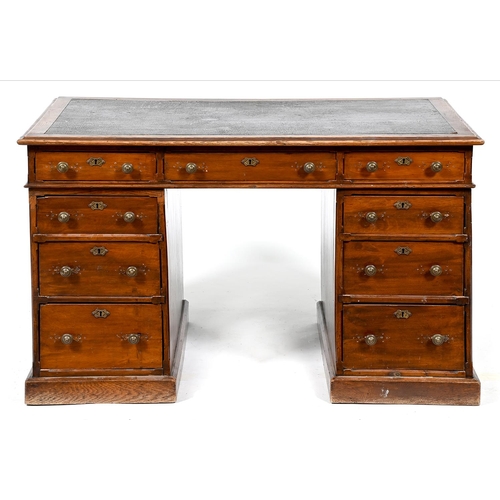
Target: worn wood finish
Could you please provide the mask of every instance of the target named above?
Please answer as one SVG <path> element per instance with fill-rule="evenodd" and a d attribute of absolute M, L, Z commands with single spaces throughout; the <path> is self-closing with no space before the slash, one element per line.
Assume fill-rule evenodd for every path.
<path fill-rule="evenodd" d="M 346 153 L 344 161 L 344 179 L 360 182 L 393 181 L 402 181 L 411 179 L 414 183 L 423 182 L 430 182 L 434 184 L 449 182 L 463 182 L 465 178 L 465 158 L 463 152 L 452 152 L 434 151 L 430 152 L 412 151 L 354 152 Z M 442 170 L 435 172 L 431 169 L 433 162 L 441 162 Z M 367 167 L 370 162 L 376 162 L 376 171 L 370 171 Z"/>
<path fill-rule="evenodd" d="M 300 152 L 296 153 L 275 153 L 263 152 L 249 149 L 236 153 L 185 153 L 177 154 L 168 152 L 165 156 L 165 175 L 167 180 L 174 181 L 244 181 L 248 182 L 261 181 L 286 181 L 302 183 L 334 181 L 336 176 L 336 157 L 335 153 Z M 194 163 L 197 167 L 196 172 L 188 173 L 185 167 L 190 163 Z M 313 164 L 311 172 L 306 171 L 305 166 L 311 163 Z"/>
<path fill-rule="evenodd" d="M 442 404 L 479 404 L 480 386 L 472 365 L 471 278 L 471 228 L 472 146 L 484 143 L 443 99 L 289 100 L 206 100 L 58 98 L 18 143 L 28 145 L 28 183 L 30 200 L 33 300 L 33 369 L 25 384 L 27 404 L 73 404 L 91 402 L 175 402 L 188 325 L 188 304 L 183 297 L 181 220 L 178 194 L 169 188 L 327 188 L 322 207 L 322 300 L 318 305 L 318 324 L 332 402 Z M 97 306 L 112 312 L 112 321 L 95 319 L 106 327 L 92 328 L 93 319 L 85 312 Z M 61 344 L 62 335 L 86 326 L 89 333 L 70 345 Z M 145 333 L 138 344 L 124 344 L 123 336 L 141 332 L 152 321 L 154 334 Z M 76 270 L 69 277 L 61 276 L 61 267 L 67 265 Z M 441 346 L 431 342 L 434 334 L 446 338 Z M 126 276 L 128 266 L 137 266 L 137 276 Z M 134 212 L 134 221 L 125 222 L 124 212 Z M 377 273 L 369 277 L 365 266 L 372 264 Z M 406 311 L 407 318 L 394 318 L 395 311 Z M 441 272 L 434 276 L 429 270 L 438 264 Z M 365 341 L 371 334 L 377 340 L 373 346 Z M 197 165 L 190 174 L 186 169 L 188 162 Z M 67 168 L 56 168 L 60 162 L 67 162 Z M 101 206 L 93 211 L 92 201 Z"/>
<path fill-rule="evenodd" d="M 36 153 L 35 162 L 36 181 L 55 181 L 59 182 L 78 181 L 99 181 L 132 182 L 150 181 L 156 179 L 156 156 L 151 153 L 131 153 L 96 151 L 90 151 L 81 152 L 40 151 Z M 57 169 L 60 162 L 67 162 L 67 171 L 62 172 Z M 103 161 L 102 165 L 91 165 L 88 161 L 94 158 Z M 132 170 L 126 173 L 123 169 L 125 165 L 129 165 Z"/>
<path fill-rule="evenodd" d="M 151 197 L 121 197 L 105 195 L 101 196 L 41 196 L 37 201 L 37 225 L 39 233 L 60 234 L 95 234 L 97 227 L 100 234 L 146 234 L 159 233 L 158 222 L 158 204 L 156 199 Z M 133 220 L 129 220 L 124 217 L 126 213 L 133 213 Z M 61 219 L 61 213 L 67 217 Z"/>
<path fill-rule="evenodd" d="M 343 211 L 344 217 L 344 229 L 346 233 L 366 235 L 382 235 L 386 237 L 392 234 L 400 234 L 422 236 L 429 238 L 435 235 L 462 235 L 464 231 L 464 210 L 465 202 L 463 193 L 444 195 L 436 195 L 432 193 L 419 196 L 409 196 L 407 191 L 399 194 L 373 195 L 360 194 L 346 195 L 344 199 Z M 443 219 L 434 223 L 430 215 L 437 212 L 442 213 Z M 370 219 L 371 215 L 375 220 Z"/>
<path fill-rule="evenodd" d="M 133 243 L 116 243 L 112 241 L 94 241 L 90 242 L 74 242 L 66 243 L 52 242 L 41 244 L 39 248 L 40 296 L 62 296 L 66 295 L 79 296 L 116 296 L 118 291 L 122 296 L 139 297 L 160 295 L 160 263 L 159 246 L 155 244 Z M 62 275 L 64 266 L 72 269 L 70 276 Z M 101 251 L 96 256 L 92 251 Z M 136 274 L 130 274 L 130 270 Z"/>
<path fill-rule="evenodd" d="M 366 241 L 350 241 L 344 243 L 344 282 L 343 286 L 345 294 L 386 295 L 447 295 L 452 296 L 463 295 L 463 266 L 464 250 L 463 245 L 452 242 Z M 439 265 L 441 269 L 441 274 L 436 276 L 431 274 L 434 265 Z M 367 275 L 367 266 L 375 266 L 376 271 L 375 275 Z M 399 254 L 398 252 L 411 252 Z"/>
<path fill-rule="evenodd" d="M 40 365 L 42 370 L 74 370 L 142 368 L 160 368 L 162 364 L 162 305 L 143 304 L 139 305 L 101 303 L 85 305 L 61 304 L 45 304 L 40 306 Z M 61 341 L 64 334 L 71 334 L 73 339 L 69 345 Z M 129 342 L 130 335 L 139 335 L 139 341 L 134 344 Z M 108 316 L 94 316 L 95 310 L 104 310 Z"/>

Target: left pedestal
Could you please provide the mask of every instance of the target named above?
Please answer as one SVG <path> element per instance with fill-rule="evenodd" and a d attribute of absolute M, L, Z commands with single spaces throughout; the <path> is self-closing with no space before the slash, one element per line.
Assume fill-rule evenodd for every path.
<path fill-rule="evenodd" d="M 188 303 L 183 300 L 181 231 L 177 192 L 168 193 L 166 199 L 164 189 L 145 189 L 145 178 L 154 172 L 155 154 L 145 157 L 134 154 L 128 159 L 122 154 L 104 151 L 84 153 L 67 152 L 62 158 L 61 153 L 35 149 L 30 151 L 30 206 L 33 319 L 33 367 L 26 381 L 25 402 L 30 405 L 105 403 L 150 403 L 175 402 L 188 320 Z M 106 176 L 115 174 L 116 179 L 104 185 L 97 177 L 107 164 Z"/>

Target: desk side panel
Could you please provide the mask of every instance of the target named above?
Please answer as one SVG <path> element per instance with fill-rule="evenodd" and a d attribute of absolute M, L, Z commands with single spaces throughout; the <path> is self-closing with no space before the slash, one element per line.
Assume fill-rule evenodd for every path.
<path fill-rule="evenodd" d="M 329 364 L 332 368 L 336 366 L 335 343 L 335 249 L 335 222 L 336 190 L 330 189 L 322 191 L 322 207 L 321 256 L 321 292 L 326 330 L 327 346 L 323 346 L 325 351 L 324 356 L 328 358 Z"/>

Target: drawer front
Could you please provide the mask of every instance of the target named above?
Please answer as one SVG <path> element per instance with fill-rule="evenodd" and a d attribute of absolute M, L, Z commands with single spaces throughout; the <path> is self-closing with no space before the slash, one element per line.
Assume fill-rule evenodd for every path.
<path fill-rule="evenodd" d="M 344 244 L 344 294 L 383 295 L 463 295 L 463 266 L 464 250 L 462 244 L 450 242 L 412 242 L 351 241 Z"/>
<path fill-rule="evenodd" d="M 161 306 L 148 304 L 140 305 L 95 304 L 83 305 L 49 304 L 40 306 L 40 357 L 41 369 L 55 369 L 158 368 L 162 366 L 162 321 Z"/>
<path fill-rule="evenodd" d="M 345 305 L 343 309 L 343 360 L 345 369 L 417 369 L 440 370 L 463 370 L 465 353 L 464 340 L 464 308 L 460 306 L 451 306 L 429 305 L 421 306 Z"/>
<path fill-rule="evenodd" d="M 344 177 L 348 180 L 364 181 L 368 182 L 379 181 L 389 182 L 394 181 L 401 181 L 430 182 L 434 183 L 463 182 L 465 177 L 465 157 L 463 153 L 457 152 L 394 152 L 356 152 L 346 153 L 344 159 Z"/>
<path fill-rule="evenodd" d="M 158 244 L 146 243 L 119 243 L 107 241 L 94 242 L 62 243 L 51 242 L 39 244 L 40 295 L 45 296 L 85 296 L 112 297 L 120 296 L 133 297 L 148 297 L 160 295 L 160 261 Z"/>
<path fill-rule="evenodd" d="M 252 151 L 245 153 L 207 153 L 181 154 L 169 153 L 165 155 L 165 173 L 167 180 L 180 181 L 225 181 L 242 182 L 265 181 L 273 182 L 285 181 L 289 182 L 326 181 L 334 181 L 336 174 L 336 153 L 261 153 Z"/>
<path fill-rule="evenodd" d="M 152 153 L 86 152 L 37 152 L 35 160 L 35 177 L 37 181 L 118 181 L 122 182 L 131 181 L 151 181 L 156 179 L 156 155 Z"/>
<path fill-rule="evenodd" d="M 98 196 L 45 196 L 37 199 L 37 225 L 39 233 L 68 234 L 96 234 L 155 234 L 159 232 L 158 225 L 158 208 L 156 198 L 146 197 L 114 197 Z"/>
<path fill-rule="evenodd" d="M 343 211 L 344 229 L 345 233 L 360 234 L 388 234 L 429 235 L 460 234 L 464 233 L 464 205 L 465 201 L 463 196 L 409 196 L 405 195 L 373 196 L 354 195 L 345 197 Z"/>

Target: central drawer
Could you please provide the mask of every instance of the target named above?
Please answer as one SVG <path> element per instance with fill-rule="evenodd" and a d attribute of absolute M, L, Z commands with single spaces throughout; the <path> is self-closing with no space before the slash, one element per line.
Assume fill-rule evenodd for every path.
<path fill-rule="evenodd" d="M 94 241 L 90 242 L 67 242 L 61 243 L 51 242 L 39 244 L 39 262 L 40 296 L 74 296 L 87 297 L 91 296 L 106 297 L 120 296 L 145 297 L 160 295 L 161 283 L 160 274 L 160 254 L 158 244 L 148 243 L 119 243 L 107 241 Z"/>
<path fill-rule="evenodd" d="M 334 181 L 336 174 L 336 154 L 327 152 L 306 152 L 273 153 L 249 151 L 241 153 L 167 153 L 164 157 L 166 179 L 174 181 L 237 181 L 242 182 L 265 181 L 273 182 L 284 181 Z"/>
<path fill-rule="evenodd" d="M 463 295 L 463 275 L 464 249 L 462 244 L 451 242 L 365 241 L 352 241 L 344 243 L 344 293 L 348 294 L 389 295 Z"/>
<path fill-rule="evenodd" d="M 160 305 L 143 304 L 143 305 L 96 304 L 82 305 L 49 304 L 40 306 L 40 361 L 41 369 L 77 370 L 86 369 L 147 368 L 158 368 L 162 366 L 162 311 Z"/>
<path fill-rule="evenodd" d="M 460 306 L 422 305 L 415 306 L 371 305 L 344 305 L 343 310 L 343 360 L 345 369 L 416 369 L 439 370 L 464 370 L 464 308 Z"/>

